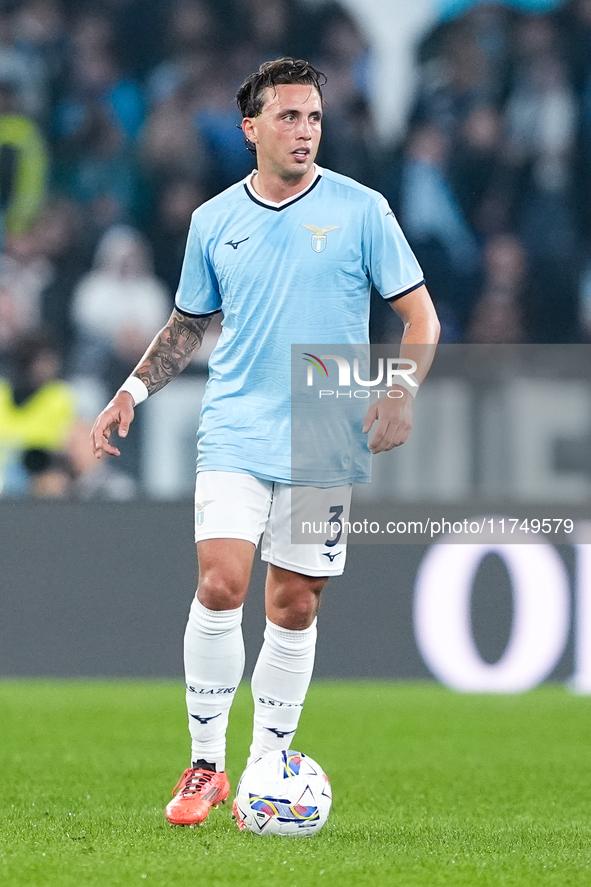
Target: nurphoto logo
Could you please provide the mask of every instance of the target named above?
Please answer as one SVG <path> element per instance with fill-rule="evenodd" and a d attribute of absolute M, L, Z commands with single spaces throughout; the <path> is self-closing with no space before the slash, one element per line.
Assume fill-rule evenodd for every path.
<path fill-rule="evenodd" d="M 380 395 L 386 393 L 388 397 L 397 398 L 402 397 L 403 393 L 399 390 L 390 390 L 393 385 L 400 384 L 406 387 L 418 388 L 418 384 L 413 374 L 417 369 L 417 363 L 410 358 L 390 357 L 378 359 L 375 379 L 360 379 L 359 358 L 353 358 L 352 374 L 350 361 L 340 355 L 334 354 L 322 354 L 318 356 L 305 351 L 303 358 L 309 365 L 307 369 L 307 387 L 313 387 L 315 378 L 314 369 L 318 371 L 322 379 L 329 378 L 329 371 L 324 361 L 332 360 L 337 364 L 338 372 L 338 387 L 351 389 L 351 373 L 354 383 L 361 388 L 348 391 L 337 391 L 329 389 L 319 389 L 319 397 L 350 397 L 369 398 L 372 392 L 370 389 L 376 388 L 375 394 Z M 377 386 L 385 384 L 385 388 L 377 390 Z"/>

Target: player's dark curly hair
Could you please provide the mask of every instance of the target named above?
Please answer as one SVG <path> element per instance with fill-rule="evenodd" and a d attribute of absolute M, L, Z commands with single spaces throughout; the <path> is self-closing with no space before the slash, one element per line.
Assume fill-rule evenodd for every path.
<path fill-rule="evenodd" d="M 244 82 L 238 91 L 236 98 L 237 103 L 243 118 L 248 117 L 256 117 L 261 112 L 264 102 L 264 90 L 268 87 L 287 84 L 308 84 L 316 88 L 320 96 L 321 102 L 323 101 L 322 88 L 327 81 L 326 75 L 306 61 L 289 57 L 283 57 L 276 60 L 263 63 L 257 72 L 250 75 Z M 254 152 L 254 146 L 247 140 L 247 147 Z"/>

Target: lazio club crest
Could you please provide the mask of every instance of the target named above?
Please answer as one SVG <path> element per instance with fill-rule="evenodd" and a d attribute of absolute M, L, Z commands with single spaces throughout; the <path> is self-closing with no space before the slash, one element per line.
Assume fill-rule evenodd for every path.
<path fill-rule="evenodd" d="M 200 526 L 203 524 L 205 516 L 204 511 L 205 507 L 209 504 L 215 500 L 203 500 L 205 501 L 195 503 L 195 520 L 196 526 Z"/>
<path fill-rule="evenodd" d="M 327 244 L 327 234 L 332 231 L 336 230 L 341 226 L 332 226 L 318 227 L 314 225 L 303 225 L 301 226 L 312 232 L 312 239 L 311 244 L 314 251 L 318 253 L 323 251 Z"/>

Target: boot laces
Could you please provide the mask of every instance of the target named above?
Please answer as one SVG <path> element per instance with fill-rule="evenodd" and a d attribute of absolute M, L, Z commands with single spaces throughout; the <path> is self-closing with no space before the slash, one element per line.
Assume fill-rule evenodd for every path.
<path fill-rule="evenodd" d="M 190 795 L 199 794 L 212 780 L 212 778 L 217 774 L 213 771 L 188 768 L 181 777 L 173 791 L 173 795 L 180 791 L 184 795 Z"/>

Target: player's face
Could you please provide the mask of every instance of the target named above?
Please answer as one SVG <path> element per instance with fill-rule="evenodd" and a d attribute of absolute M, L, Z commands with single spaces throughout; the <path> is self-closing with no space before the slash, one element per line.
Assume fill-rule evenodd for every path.
<path fill-rule="evenodd" d="M 243 119 L 243 130 L 246 137 L 256 145 L 258 174 L 273 174 L 285 182 L 299 182 L 310 172 L 318 150 L 321 134 L 322 105 L 319 93 L 314 86 L 302 84 L 286 84 L 267 88 L 264 105 L 258 117 Z"/>

